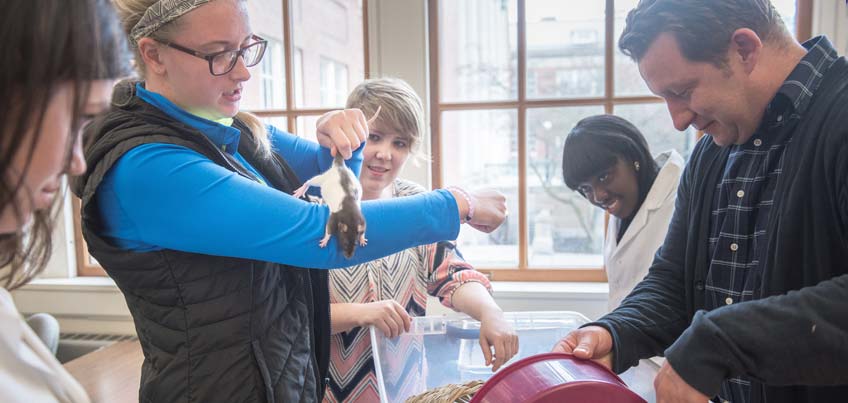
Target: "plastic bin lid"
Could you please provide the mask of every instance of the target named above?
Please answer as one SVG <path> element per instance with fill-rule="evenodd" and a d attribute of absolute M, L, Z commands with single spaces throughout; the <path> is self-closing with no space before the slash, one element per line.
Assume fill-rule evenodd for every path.
<path fill-rule="evenodd" d="M 516 362 L 498 373 L 490 379 L 485 384 L 476 394 L 471 403 L 492 403 L 510 401 L 518 401 L 530 403 L 579 402 L 608 403 L 645 403 L 645 400 L 629 389 L 619 377 L 601 365 L 591 361 L 578 359 L 569 354 L 557 353 L 545 353 L 525 358 Z"/>

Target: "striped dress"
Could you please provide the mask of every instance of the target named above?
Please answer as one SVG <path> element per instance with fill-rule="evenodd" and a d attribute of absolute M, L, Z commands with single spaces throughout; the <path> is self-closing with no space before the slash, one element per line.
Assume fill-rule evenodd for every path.
<path fill-rule="evenodd" d="M 425 316 L 427 295 L 437 297 L 444 306 L 454 309 L 450 297 L 460 285 L 470 281 L 482 283 L 491 293 L 491 286 L 486 276 L 476 271 L 462 259 L 453 242 L 439 242 L 439 243 L 410 248 L 384 258 L 347 268 L 330 271 L 330 303 L 367 303 L 390 299 L 397 301 L 412 316 Z M 323 402 L 380 402 L 372 354 L 369 328 L 359 327 L 331 336 L 330 363 L 329 367 L 330 381 Z M 393 197 L 402 197 L 425 192 L 422 187 L 412 182 L 396 179 L 393 184 Z"/>

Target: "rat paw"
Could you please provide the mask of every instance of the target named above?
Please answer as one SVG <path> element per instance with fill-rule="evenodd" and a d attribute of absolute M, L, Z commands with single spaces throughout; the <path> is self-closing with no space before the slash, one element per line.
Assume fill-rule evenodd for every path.
<path fill-rule="evenodd" d="M 359 243 L 360 246 L 364 246 L 363 247 L 367 245 L 368 241 L 365 237 L 361 237 Z"/>
<path fill-rule="evenodd" d="M 319 241 L 319 246 L 322 248 L 324 248 L 328 243 L 332 235 L 328 233 L 325 233 L 324 237 Z"/>
<path fill-rule="evenodd" d="M 301 198 L 307 192 L 311 185 L 308 181 L 307 183 L 305 183 L 294 192 L 293 195 L 296 198 Z"/>

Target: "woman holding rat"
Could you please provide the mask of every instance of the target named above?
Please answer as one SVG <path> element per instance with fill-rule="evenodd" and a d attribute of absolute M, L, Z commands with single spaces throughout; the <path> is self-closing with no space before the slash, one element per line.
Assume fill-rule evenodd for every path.
<path fill-rule="evenodd" d="M 496 371 L 518 352 L 518 337 L 491 296 L 491 285 L 487 277 L 465 261 L 452 241 L 439 242 L 413 247 L 383 258 L 330 272 L 331 327 L 332 331 L 330 350 L 330 385 L 325 396 L 325 402 L 373 402 L 379 400 L 368 325 L 374 326 L 391 338 L 409 330 L 411 316 L 422 316 L 426 313 L 427 295 L 437 297 L 444 306 L 467 314 L 481 322 L 479 341 L 487 364 Z M 348 97 L 347 106 L 378 117 L 369 126 L 369 137 L 363 153 L 363 164 L 360 176 L 364 200 L 390 200 L 422 194 L 426 191 L 418 184 L 397 177 L 410 157 L 421 157 L 420 146 L 424 128 L 424 113 L 421 99 L 406 82 L 398 79 L 383 78 L 365 81 L 357 86 Z M 401 385 L 404 380 L 384 379 Z M 416 363 L 405 361 L 406 366 L 415 367 Z M 410 373 L 416 375 L 425 368 Z M 402 356 L 415 356 L 398 352 Z"/>
<path fill-rule="evenodd" d="M 323 398 L 327 365 L 330 321 L 326 270 L 371 260 L 420 244 L 455 238 L 462 220 L 489 232 L 502 223 L 505 211 L 504 196 L 493 192 L 436 191 L 400 200 L 362 202 L 362 212 L 368 224 L 369 246 L 359 248 L 350 260 L 344 258 L 332 239 L 326 249 L 319 246 L 329 212 L 326 206 L 308 203 L 290 195 L 302 181 L 328 169 L 332 161 L 332 148 L 347 158 L 349 166 L 357 173 L 362 159 L 360 146 L 368 131 L 365 116 L 358 110 L 335 111 L 322 116 L 317 126 L 320 146 L 259 123 L 257 118 L 238 110 L 243 83 L 251 78 L 248 68 L 260 62 L 267 42 L 251 32 L 244 0 L 116 0 L 116 4 L 134 48 L 143 81 L 118 84 L 109 113 L 89 127 L 86 159 L 91 169 L 73 187 L 82 200 L 82 227 L 90 251 L 124 292 L 145 355 L 140 392 L 140 401 L 243 401 L 316 402 Z M 399 231 L 395 224 L 403 220 L 407 225 Z"/>

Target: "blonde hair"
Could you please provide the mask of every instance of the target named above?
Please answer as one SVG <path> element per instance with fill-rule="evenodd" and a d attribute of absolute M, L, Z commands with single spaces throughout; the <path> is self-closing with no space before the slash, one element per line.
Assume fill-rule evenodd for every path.
<path fill-rule="evenodd" d="M 136 42 L 130 38 L 131 31 L 139 22 L 148 8 L 155 4 L 158 0 L 114 0 L 113 2 L 117 11 L 123 27 L 134 52 L 136 69 L 143 80 L 145 76 L 145 66 Z M 250 129 L 251 133 L 257 144 L 257 151 L 261 157 L 268 158 L 271 154 L 271 147 L 266 127 L 262 122 L 259 117 L 249 112 L 239 111 L 234 118 L 242 122 Z M 179 29 L 182 18 L 176 18 L 146 37 L 159 41 L 168 41 Z M 244 4 L 247 0 L 234 0 Z"/>
<path fill-rule="evenodd" d="M 413 156 L 420 159 L 427 159 L 426 155 L 421 150 L 421 144 L 425 129 L 424 112 L 422 101 L 409 84 L 403 80 L 395 78 L 378 78 L 366 80 L 356 86 L 348 96 L 346 108 L 357 108 L 362 110 L 366 117 L 372 117 L 380 107 L 380 111 L 376 121 L 395 131 L 410 143 L 410 149 Z"/>
<path fill-rule="evenodd" d="M 235 117 L 247 126 L 256 142 L 257 142 L 257 152 L 261 158 L 266 159 L 270 158 L 271 154 L 271 147 L 270 140 L 268 136 L 268 132 L 266 127 L 259 117 L 251 113 L 244 111 L 239 111 Z"/>

